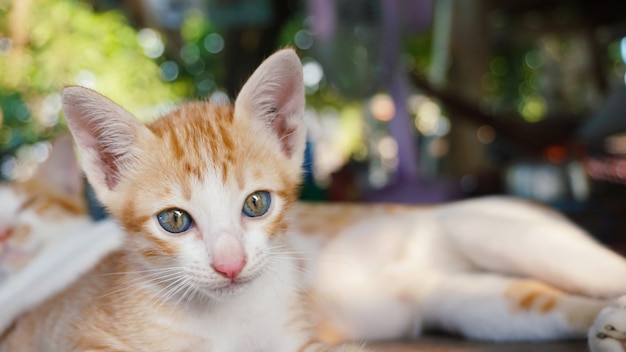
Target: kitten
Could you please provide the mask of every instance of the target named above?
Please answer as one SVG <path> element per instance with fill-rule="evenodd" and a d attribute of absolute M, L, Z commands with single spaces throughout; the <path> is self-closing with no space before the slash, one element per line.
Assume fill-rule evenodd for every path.
<path fill-rule="evenodd" d="M 443 330 L 474 339 L 501 341 L 585 338 L 588 328 L 592 351 L 624 352 L 626 336 L 626 297 L 610 305 L 599 315 L 610 299 L 626 294 L 626 259 L 602 246 L 560 214 L 529 202 L 505 197 L 488 197 L 429 207 L 341 204 L 299 204 L 295 210 L 297 239 L 295 248 L 306 256 L 308 277 L 306 282 L 319 307 L 319 333 L 326 341 L 367 340 L 391 340 L 417 337 L 424 330 Z M 604 349 L 596 346 L 619 346 L 614 349 Z"/>
<path fill-rule="evenodd" d="M 0 334 L 12 323 L 15 318 L 65 287 L 121 242 L 121 233 L 113 223 L 94 224 L 87 214 L 83 191 L 82 173 L 75 158 L 71 136 L 65 135 L 55 140 L 48 158 L 37 168 L 33 177 L 24 182 L 16 181 L 0 185 L 0 279 Z"/>
<path fill-rule="evenodd" d="M 295 263 L 288 242 L 288 214 L 296 198 L 305 139 L 303 123 L 304 95 L 301 62 L 292 50 L 282 50 L 268 58 L 255 72 L 244 86 L 234 106 L 190 103 L 146 126 L 119 106 L 89 89 L 68 86 L 63 92 L 64 111 L 81 156 L 83 168 L 99 198 L 128 234 L 123 247 L 108 256 L 92 270 L 61 293 L 19 319 L 0 344 L 0 351 L 48 350 L 55 351 L 362 351 L 362 347 L 350 345 L 331 347 L 316 341 L 308 315 L 307 297 L 300 291 Z"/>
<path fill-rule="evenodd" d="M 86 206 L 82 196 L 82 183 L 80 170 L 71 153 L 73 153 L 71 136 L 67 135 L 56 140 L 48 158 L 36 170 L 34 176 L 24 182 L 17 182 L 0 184 L 0 203 L 2 207 L 0 214 L 0 282 L 19 271 L 47 244 L 54 241 L 56 237 L 72 228 L 86 225 Z"/>
<path fill-rule="evenodd" d="M 626 308 L 622 298 L 607 306 L 607 301 L 626 293 L 626 261 L 603 247 L 561 215 L 531 203 L 504 197 L 489 197 L 430 207 L 294 203 L 304 133 L 297 117 L 302 107 L 298 64 L 283 51 L 265 63 L 246 85 L 234 107 L 191 104 L 145 128 L 118 106 L 88 90 L 71 87 L 64 93 L 66 112 L 84 157 L 84 166 L 103 201 L 131 235 L 122 250 L 111 255 L 89 275 L 21 320 L 4 341 L 27 349 L 34 333 L 46 344 L 54 326 L 58 328 L 58 347 L 75 340 L 74 349 L 139 349 L 166 350 L 195 349 L 217 333 L 212 345 L 216 350 L 241 349 L 266 343 L 267 350 L 282 350 L 275 344 L 314 340 L 302 301 L 313 300 L 319 320 L 316 333 L 330 341 L 393 339 L 418 336 L 423 330 L 435 329 L 458 333 L 470 338 L 500 341 L 561 339 L 588 335 L 591 351 L 624 352 Z M 253 317 L 259 310 L 285 321 L 289 315 L 294 323 L 282 330 L 263 317 L 263 331 Z M 299 297 L 287 283 L 305 287 L 311 296 Z M 219 330 L 217 318 L 229 322 L 219 328 L 228 329 L 236 319 L 240 330 Z M 305 272 L 304 283 L 297 280 L 296 263 Z M 232 284 L 233 279 L 247 281 L 243 284 Z M 223 346 L 230 342 L 250 345 Z M 188 228 L 180 235 L 168 233 Z"/>

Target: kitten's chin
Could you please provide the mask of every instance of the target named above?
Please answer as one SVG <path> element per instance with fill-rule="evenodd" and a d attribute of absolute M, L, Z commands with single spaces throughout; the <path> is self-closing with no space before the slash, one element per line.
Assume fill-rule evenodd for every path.
<path fill-rule="evenodd" d="M 225 300 L 232 297 L 235 297 L 241 294 L 249 288 L 250 284 L 249 282 L 234 282 L 236 283 L 231 283 L 226 286 L 215 289 L 211 291 L 214 299 L 219 300 Z"/>
<path fill-rule="evenodd" d="M 211 300 L 218 301 L 225 301 L 232 298 L 236 297 L 247 291 L 251 287 L 252 280 L 245 280 L 227 283 L 218 287 L 208 288 L 202 291 L 203 295 L 207 298 Z"/>

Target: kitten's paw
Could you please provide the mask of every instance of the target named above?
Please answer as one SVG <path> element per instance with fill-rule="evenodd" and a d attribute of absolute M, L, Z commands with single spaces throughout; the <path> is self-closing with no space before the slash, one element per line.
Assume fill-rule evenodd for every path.
<path fill-rule="evenodd" d="M 588 333 L 588 341 L 591 352 L 626 352 L 626 296 L 622 296 L 600 311 Z"/>

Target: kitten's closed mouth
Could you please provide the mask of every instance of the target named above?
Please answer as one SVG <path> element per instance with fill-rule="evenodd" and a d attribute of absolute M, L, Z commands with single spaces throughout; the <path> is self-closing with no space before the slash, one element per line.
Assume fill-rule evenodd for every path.
<path fill-rule="evenodd" d="M 231 280 L 231 282 L 227 284 L 227 286 L 234 287 L 240 286 L 244 286 L 250 283 L 254 278 L 255 277 L 247 277 L 243 278 L 238 278 Z"/>
<path fill-rule="evenodd" d="M 248 274 L 244 276 L 240 276 L 233 279 L 229 281 L 226 281 L 213 289 L 214 292 L 221 296 L 237 295 L 244 291 L 251 283 L 253 281 L 258 277 L 260 273 L 255 274 Z"/>
<path fill-rule="evenodd" d="M 213 289 L 212 291 L 220 297 L 224 297 L 237 295 L 241 293 L 246 289 L 249 284 L 250 280 L 244 281 L 236 280 L 228 283 L 219 287 Z"/>
<path fill-rule="evenodd" d="M 248 284 L 252 281 L 254 277 L 237 277 L 220 285 L 215 289 L 218 290 L 225 290 L 237 288 L 246 286 Z"/>

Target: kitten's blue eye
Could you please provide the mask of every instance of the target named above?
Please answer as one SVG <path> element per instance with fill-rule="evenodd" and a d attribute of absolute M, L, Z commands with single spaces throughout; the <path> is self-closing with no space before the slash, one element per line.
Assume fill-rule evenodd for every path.
<path fill-rule="evenodd" d="M 175 208 L 171 208 L 163 211 L 157 214 L 157 218 L 160 225 L 163 229 L 169 232 L 174 234 L 178 234 L 186 231 L 190 228 L 192 224 L 192 220 L 190 215 L 183 210 Z"/>
<path fill-rule="evenodd" d="M 242 209 L 244 214 L 248 217 L 258 217 L 264 215 L 269 209 L 271 202 L 271 197 L 269 192 L 265 191 L 256 191 L 248 196 L 245 201 Z"/>

